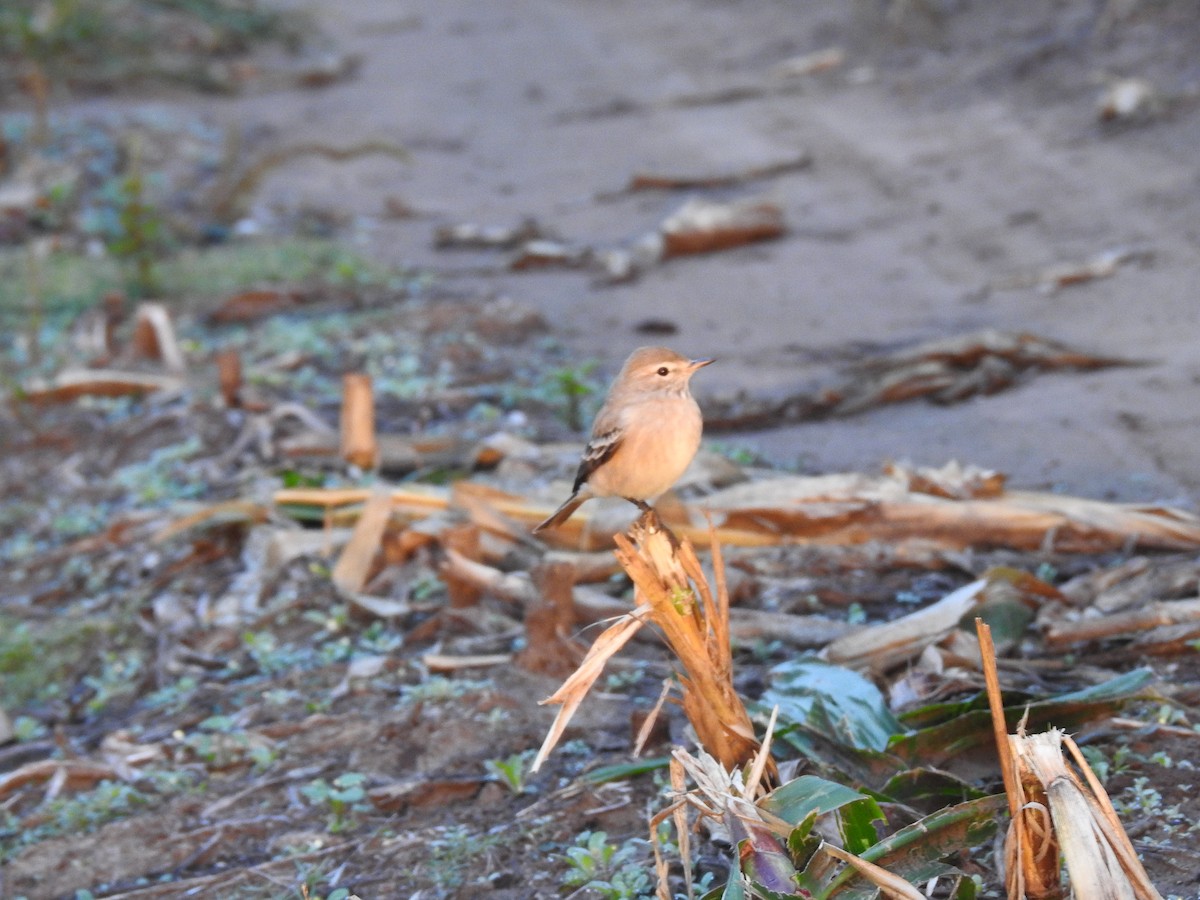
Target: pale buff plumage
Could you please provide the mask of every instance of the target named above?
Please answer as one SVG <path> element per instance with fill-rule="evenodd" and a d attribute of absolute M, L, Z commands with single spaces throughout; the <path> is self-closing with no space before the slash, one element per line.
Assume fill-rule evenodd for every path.
<path fill-rule="evenodd" d="M 688 388 L 691 376 L 700 368 L 714 361 L 710 359 L 691 360 L 664 347 L 645 347 L 634 351 L 624 364 L 596 418 L 576 476 L 572 495 L 549 517 L 533 529 L 535 533 L 563 524 L 584 501 L 596 497 L 622 497 L 647 511 L 647 501 L 668 490 L 686 470 L 699 446 L 702 430 L 702 415 Z"/>

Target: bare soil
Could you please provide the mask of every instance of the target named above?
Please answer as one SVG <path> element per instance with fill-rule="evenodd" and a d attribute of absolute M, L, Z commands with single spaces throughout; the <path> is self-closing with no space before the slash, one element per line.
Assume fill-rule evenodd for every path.
<path fill-rule="evenodd" d="M 1200 137 L 1200 66 L 1194 52 L 1198 25 L 1187 3 L 1064 3 L 1032 10 L 1018 3 L 779 3 L 775 2 L 557 3 L 516 0 L 475 8 L 453 3 L 358 3 L 322 20 L 345 49 L 363 55 L 360 77 L 313 94 L 249 97 L 208 107 L 218 118 L 275 128 L 280 140 L 392 138 L 414 151 L 411 166 L 388 160 L 299 164 L 271 175 L 259 199 L 262 206 L 326 205 L 369 219 L 361 239 L 386 257 L 440 270 L 466 290 L 508 296 L 536 305 L 578 358 L 600 358 L 611 372 L 645 337 L 636 329 L 649 318 L 677 328 L 668 341 L 688 353 L 721 358 L 696 388 L 718 396 L 739 391 L 785 395 L 828 381 L 828 372 L 871 351 L 990 328 L 1031 332 L 1106 355 L 1144 360 L 1142 368 L 1046 378 L 986 400 L 940 409 L 920 405 L 746 436 L 743 441 L 776 464 L 820 471 L 871 469 L 890 458 L 937 465 L 952 457 L 1005 471 L 1020 486 L 1051 486 L 1091 496 L 1194 504 L 1199 482 L 1193 393 L 1199 376 L 1195 264 L 1200 213 L 1194 150 Z M 629 285 L 599 288 L 578 273 L 509 274 L 495 255 L 439 253 L 432 248 L 432 225 L 459 222 L 509 226 L 531 216 L 568 240 L 609 246 L 636 239 L 683 202 L 679 195 L 635 194 L 606 199 L 639 171 L 686 175 L 737 172 L 789 159 L 807 150 L 811 168 L 733 189 L 732 195 L 762 195 L 782 205 L 790 234 L 776 243 L 666 264 Z M 1113 275 L 1048 293 L 1036 284 L 1037 273 L 1121 248 L 1149 254 Z M 1161 96 L 1159 111 L 1107 123 L 1098 115 L 1103 89 L 1121 76 L 1147 79 Z M 833 47 L 845 50 L 845 64 L 810 76 L 784 80 L 772 73 L 791 58 Z M 421 214 L 407 220 L 380 219 L 389 196 Z"/>

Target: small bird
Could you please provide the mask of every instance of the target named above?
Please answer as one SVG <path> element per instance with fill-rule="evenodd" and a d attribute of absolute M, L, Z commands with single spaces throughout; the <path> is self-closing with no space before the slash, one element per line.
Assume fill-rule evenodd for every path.
<path fill-rule="evenodd" d="M 572 494 L 552 515 L 533 529 L 533 534 L 562 525 L 582 503 L 594 497 L 622 497 L 646 512 L 651 509 L 646 501 L 668 490 L 683 473 L 698 450 L 702 431 L 702 414 L 689 389 L 690 377 L 699 369 L 715 361 L 711 359 L 689 359 L 665 347 L 645 347 L 635 350 L 625 362 L 595 420 L 575 478 Z"/>

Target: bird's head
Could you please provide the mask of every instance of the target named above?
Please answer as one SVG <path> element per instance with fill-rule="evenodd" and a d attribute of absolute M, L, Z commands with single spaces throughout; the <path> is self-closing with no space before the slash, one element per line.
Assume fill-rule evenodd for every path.
<path fill-rule="evenodd" d="M 714 359 L 690 359 L 664 347 L 643 347 L 634 351 L 624 364 L 617 382 L 633 389 L 648 390 L 686 391 L 691 376 L 700 368 L 712 363 Z"/>

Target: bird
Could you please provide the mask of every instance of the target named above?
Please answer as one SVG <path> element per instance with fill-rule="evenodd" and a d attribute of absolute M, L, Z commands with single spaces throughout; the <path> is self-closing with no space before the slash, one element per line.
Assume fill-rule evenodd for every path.
<path fill-rule="evenodd" d="M 702 414 L 688 387 L 693 373 L 715 361 L 711 358 L 691 359 L 662 346 L 637 348 L 624 363 L 597 415 L 579 465 L 570 497 L 551 515 L 532 530 L 534 534 L 562 525 L 584 502 L 595 497 L 622 497 L 646 513 L 651 509 L 647 501 L 668 490 L 685 471 L 698 450 L 702 432 Z"/>

